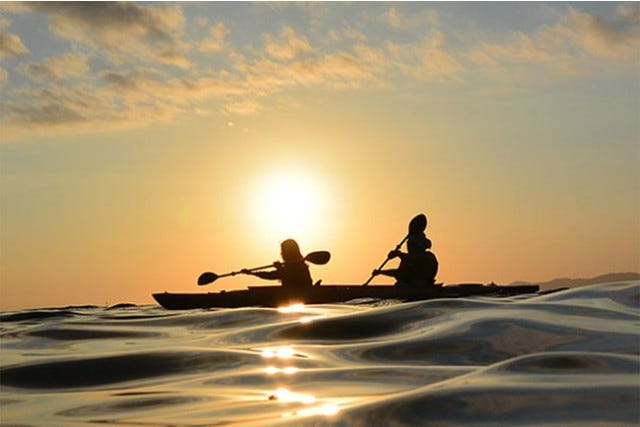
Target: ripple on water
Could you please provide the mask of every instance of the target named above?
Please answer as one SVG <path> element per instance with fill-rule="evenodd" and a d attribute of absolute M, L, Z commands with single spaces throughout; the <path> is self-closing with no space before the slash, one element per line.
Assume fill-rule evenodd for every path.
<path fill-rule="evenodd" d="M 510 425 L 635 426 L 640 424 L 638 403 L 640 386 L 639 282 L 597 285 L 538 297 L 502 299 L 447 299 L 408 303 L 345 304 L 292 307 L 281 310 L 261 308 L 222 310 L 167 311 L 155 306 L 122 307 L 113 309 L 72 307 L 0 314 L 2 357 L 0 361 L 0 401 L 3 425 L 57 426 L 62 425 L 235 425 L 240 426 L 309 425 L 371 426 L 459 425 L 500 426 Z"/>
<path fill-rule="evenodd" d="M 382 425 L 406 426 L 423 425 L 447 426 L 466 425 L 488 426 L 513 425 L 616 425 L 633 426 L 640 420 L 640 390 L 636 376 L 640 370 L 640 358 L 633 356 L 615 356 L 606 354 L 568 353 L 558 354 L 548 353 L 523 357 L 426 387 L 384 398 L 348 409 L 341 415 L 339 424 L 353 426 Z M 513 377 L 514 372 L 527 374 Z M 582 378 L 585 373 L 589 376 L 587 381 Z"/>
<path fill-rule="evenodd" d="M 193 353 L 181 352 L 169 352 L 130 354 L 71 360 L 54 361 L 7 367 L 0 370 L 0 385 L 31 389 L 58 389 L 99 387 L 133 381 L 141 381 L 181 374 L 187 375 L 213 371 L 217 369 L 226 371 L 248 364 L 255 364 L 258 356 L 247 353 L 215 351 Z"/>

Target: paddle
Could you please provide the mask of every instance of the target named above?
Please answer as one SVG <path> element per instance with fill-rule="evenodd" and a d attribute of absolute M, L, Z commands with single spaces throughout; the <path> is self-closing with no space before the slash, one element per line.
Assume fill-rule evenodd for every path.
<path fill-rule="evenodd" d="M 198 279 L 198 285 L 200 286 L 207 285 L 222 277 L 234 276 L 243 272 L 240 270 L 220 275 L 212 272 L 206 272 L 200 275 Z M 307 254 L 304 258 L 304 260 L 313 264 L 320 265 L 327 264 L 331 256 L 330 252 L 326 251 L 317 251 Z M 247 272 L 250 272 L 268 268 L 274 267 L 276 263 L 247 269 Z"/>
<path fill-rule="evenodd" d="M 427 217 L 423 214 L 418 214 L 410 221 L 408 229 L 408 233 L 403 239 L 396 247 L 395 250 L 399 250 L 409 237 L 409 236 L 413 234 L 417 234 L 422 232 L 426 229 L 427 223 Z M 392 258 L 387 257 L 383 262 L 376 270 L 381 270 L 387 262 Z M 367 286 L 373 278 L 375 276 L 372 274 L 362 286 Z"/>

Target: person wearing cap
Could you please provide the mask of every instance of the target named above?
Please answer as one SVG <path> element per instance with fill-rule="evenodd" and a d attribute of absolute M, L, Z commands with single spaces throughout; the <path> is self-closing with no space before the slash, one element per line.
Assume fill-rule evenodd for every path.
<path fill-rule="evenodd" d="M 389 259 L 400 257 L 400 263 L 397 269 L 378 270 L 373 270 L 372 275 L 383 275 L 396 278 L 396 286 L 411 287 L 419 287 L 432 285 L 434 284 L 439 265 L 436 256 L 429 250 L 432 245 L 430 240 L 422 232 L 409 235 L 407 242 L 407 254 L 395 249 L 388 254 Z"/>
<path fill-rule="evenodd" d="M 260 278 L 268 280 L 279 280 L 285 289 L 295 292 L 304 292 L 312 287 L 312 279 L 307 265 L 296 241 L 292 239 L 287 239 L 281 243 L 281 255 L 284 262 L 275 262 L 275 270 L 267 271 L 252 271 L 245 269 L 241 273 L 253 275 Z"/>

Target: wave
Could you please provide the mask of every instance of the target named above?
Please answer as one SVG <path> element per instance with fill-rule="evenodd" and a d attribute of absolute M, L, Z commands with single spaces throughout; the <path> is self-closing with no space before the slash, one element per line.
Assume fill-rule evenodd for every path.
<path fill-rule="evenodd" d="M 114 425 L 312 425 L 367 426 L 464 425 L 492 426 L 513 425 L 638 425 L 640 393 L 640 281 L 598 284 L 535 297 L 499 299 L 493 298 L 445 299 L 406 303 L 373 301 L 369 304 L 314 305 L 285 310 L 255 308 L 167 311 L 156 306 L 84 307 L 30 310 L 0 314 L 0 333 L 3 355 L 0 367 L 0 401 L 3 424 L 44 426 L 109 424 Z"/>

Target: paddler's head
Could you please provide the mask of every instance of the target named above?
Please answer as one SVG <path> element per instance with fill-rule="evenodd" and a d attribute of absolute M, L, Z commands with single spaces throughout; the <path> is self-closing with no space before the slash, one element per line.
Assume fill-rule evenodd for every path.
<path fill-rule="evenodd" d="M 298 245 L 296 241 L 292 239 L 287 239 L 281 243 L 281 251 L 282 259 L 286 262 L 296 261 L 300 261 L 304 259 L 301 253 Z"/>

